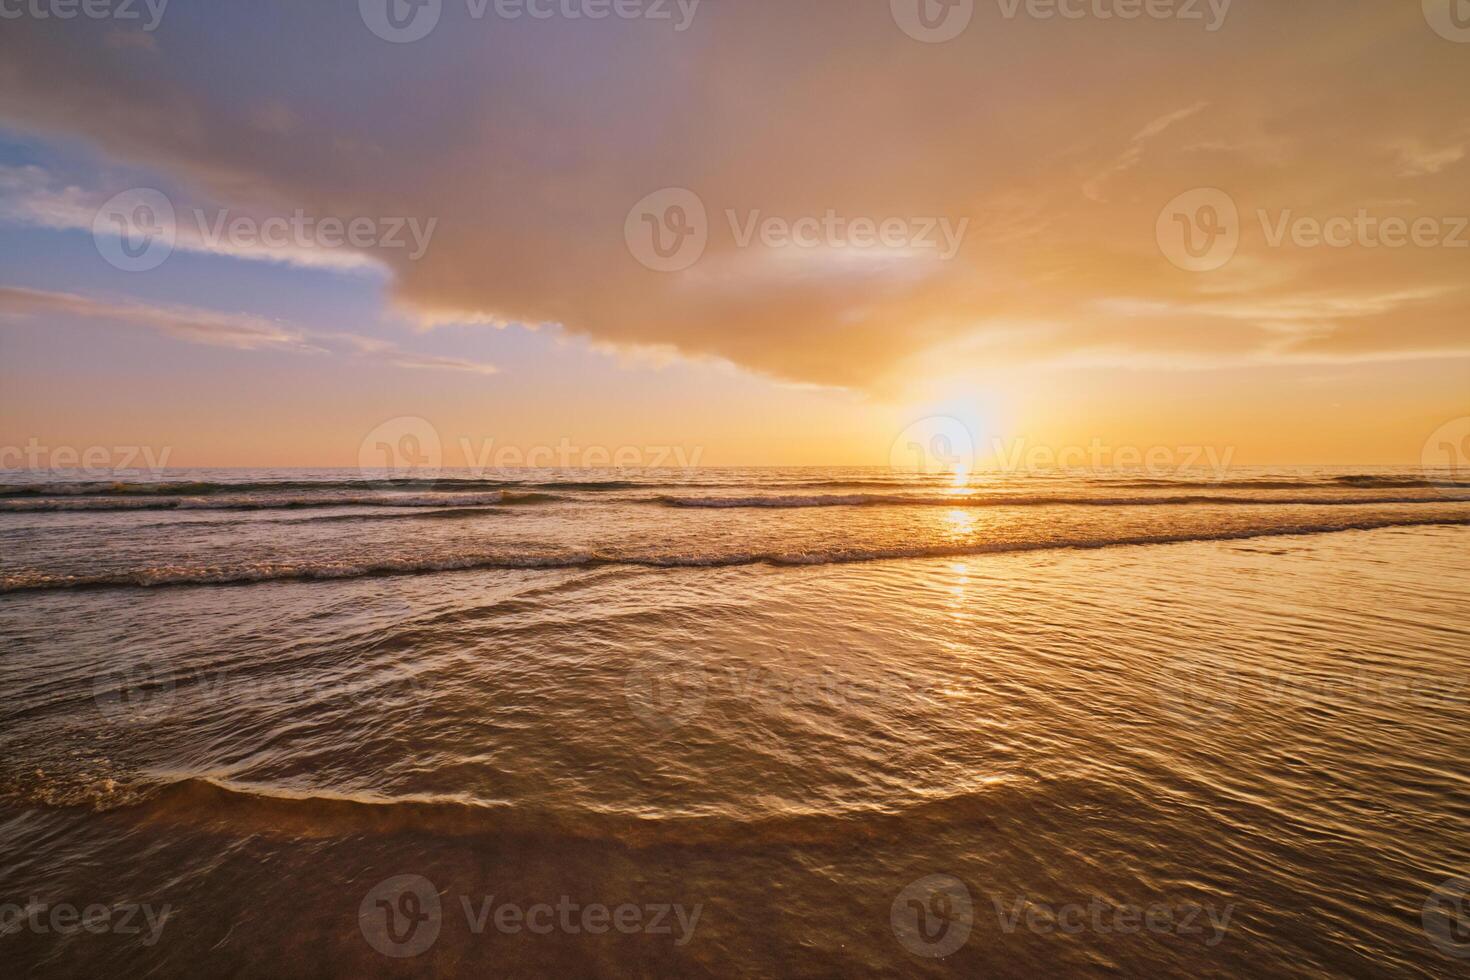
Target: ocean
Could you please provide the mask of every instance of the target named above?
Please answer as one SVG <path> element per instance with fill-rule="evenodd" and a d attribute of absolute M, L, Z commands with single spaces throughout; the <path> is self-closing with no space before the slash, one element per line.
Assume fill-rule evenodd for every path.
<path fill-rule="evenodd" d="M 0 473 L 0 954 L 15 975 L 268 976 L 530 975 L 819 977 L 843 975 L 1450 976 L 1470 965 L 1470 606 L 1470 485 L 1416 470 L 1273 467 L 1214 473 L 929 476 L 850 468 L 445 472 L 405 480 L 356 470 L 195 470 L 95 478 Z"/>

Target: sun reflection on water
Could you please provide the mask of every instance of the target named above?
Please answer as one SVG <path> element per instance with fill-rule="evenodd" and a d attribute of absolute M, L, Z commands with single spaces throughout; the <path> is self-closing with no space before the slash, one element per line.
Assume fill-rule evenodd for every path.
<path fill-rule="evenodd" d="M 971 473 L 968 467 L 960 466 L 954 473 L 950 485 L 946 487 L 944 492 L 950 495 L 965 496 L 972 494 L 974 489 L 970 486 Z"/>
<path fill-rule="evenodd" d="M 978 521 L 978 517 L 974 511 L 963 508 L 954 508 L 946 511 L 944 515 L 944 530 L 949 540 L 956 542 L 961 542 L 969 539 Z"/>

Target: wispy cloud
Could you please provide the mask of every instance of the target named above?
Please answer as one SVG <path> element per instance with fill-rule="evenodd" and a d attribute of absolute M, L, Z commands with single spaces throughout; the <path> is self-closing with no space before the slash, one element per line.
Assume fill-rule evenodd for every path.
<path fill-rule="evenodd" d="M 303 332 L 295 331 L 263 318 L 246 314 L 231 314 L 191 307 L 153 305 L 124 300 L 98 300 L 74 294 L 13 287 L 0 287 L 0 315 L 28 318 L 32 317 L 61 316 L 119 323 L 146 328 L 186 342 L 242 350 L 282 349 L 304 351 L 322 350 L 309 342 Z"/>
<path fill-rule="evenodd" d="M 500 373 L 498 368 L 491 364 L 458 358 L 407 351 L 390 342 L 379 339 L 344 333 L 325 333 L 315 335 L 325 343 L 339 343 L 346 346 L 355 356 L 408 369 L 452 371 L 488 375 Z"/>
<path fill-rule="evenodd" d="M 150 304 L 124 299 L 98 299 L 70 293 L 0 286 L 0 317 L 26 319 L 69 317 L 147 329 L 184 342 L 244 351 L 279 350 L 313 354 L 337 353 L 357 359 L 406 369 L 462 372 L 486 375 L 499 373 L 495 365 L 458 358 L 407 351 L 388 341 L 340 332 L 320 332 L 290 328 L 264 318 L 242 313 L 228 313 L 187 306 Z"/>
<path fill-rule="evenodd" d="M 363 271 L 387 272 L 387 267 L 370 253 L 344 247 L 320 247 L 296 242 L 280 245 L 235 240 L 223 231 L 231 220 L 251 215 L 181 201 L 177 203 L 173 225 L 175 249 L 188 252 L 346 272 Z M 99 214 L 111 195 L 73 184 L 60 184 L 46 169 L 33 165 L 17 167 L 0 165 L 0 220 L 33 225 L 54 230 L 76 230 L 92 234 Z"/>
<path fill-rule="evenodd" d="M 1164 115 L 1149 122 L 1133 136 L 1127 148 L 1109 165 L 1084 184 L 1083 193 L 1090 200 L 1103 202 L 1103 187 L 1111 179 L 1136 167 L 1142 159 L 1146 143 L 1177 123 L 1194 116 L 1209 106 L 1208 102 L 1202 101 L 1190 106 Z"/>
<path fill-rule="evenodd" d="M 1410 141 L 1398 146 L 1399 159 L 1398 176 L 1407 177 L 1428 176 L 1438 174 L 1447 168 L 1465 159 L 1470 142 L 1460 142 L 1437 147 L 1432 147 L 1417 141 Z"/>
<path fill-rule="evenodd" d="M 1172 302 L 1137 299 L 1111 299 L 1098 302 L 1098 309 L 1135 316 L 1206 316 L 1268 324 L 1303 321 L 1328 322 L 1344 318 L 1375 317 L 1408 310 L 1415 305 L 1439 299 L 1458 290 L 1454 287 L 1412 289 L 1383 293 L 1357 291 L 1326 294 L 1295 295 L 1264 298 L 1233 298 Z M 1463 346 L 1470 351 L 1470 337 Z"/>

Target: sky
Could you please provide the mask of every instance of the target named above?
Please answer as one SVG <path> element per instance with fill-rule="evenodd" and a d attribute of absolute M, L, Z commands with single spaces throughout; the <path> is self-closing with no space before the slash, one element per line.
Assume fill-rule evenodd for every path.
<path fill-rule="evenodd" d="M 703 465 L 889 464 L 918 433 L 963 431 L 980 465 L 1020 447 L 1211 448 L 1241 464 L 1413 464 L 1470 406 L 1470 3 L 1460 0 L 544 0 L 352 0 L 194 4 L 157 0 L 0 0 L 0 447 L 166 447 L 175 466 L 351 466 L 382 436 L 430 426 L 446 465 L 472 465 L 489 448 L 573 447 L 573 466 L 593 447 L 636 450 L 645 465 L 670 448 Z"/>

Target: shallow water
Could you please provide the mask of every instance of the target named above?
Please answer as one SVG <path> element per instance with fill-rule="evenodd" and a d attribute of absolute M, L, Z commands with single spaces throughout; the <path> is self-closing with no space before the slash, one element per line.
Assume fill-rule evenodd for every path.
<path fill-rule="evenodd" d="M 92 485 L 7 477 L 0 496 L 0 668 L 0 825 L 7 843 L 0 884 L 6 958 L 37 974 L 454 975 L 459 974 L 784 975 L 1117 973 L 1190 976 L 1454 975 L 1470 947 L 1445 882 L 1470 873 L 1470 616 L 1466 493 L 1407 472 L 1244 471 L 1216 480 L 1129 475 L 941 480 L 844 469 L 660 474 L 527 473 L 390 486 L 347 473 L 215 471 Z M 45 916 L 59 904 L 108 907 L 107 927 L 60 932 Z"/>

